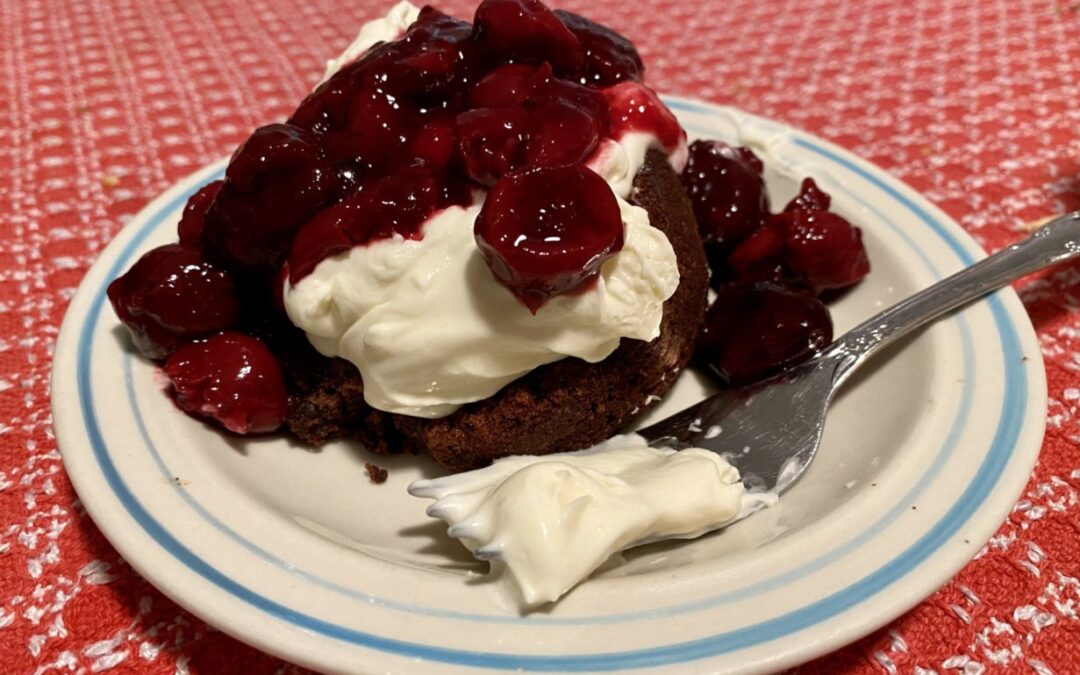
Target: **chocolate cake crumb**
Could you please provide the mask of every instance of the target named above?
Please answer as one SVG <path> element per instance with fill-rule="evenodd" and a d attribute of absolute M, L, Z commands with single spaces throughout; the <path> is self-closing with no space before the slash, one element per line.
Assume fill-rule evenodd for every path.
<path fill-rule="evenodd" d="M 388 478 L 388 470 L 372 463 L 365 463 L 365 468 L 368 474 L 369 480 L 374 484 L 383 484 Z"/>

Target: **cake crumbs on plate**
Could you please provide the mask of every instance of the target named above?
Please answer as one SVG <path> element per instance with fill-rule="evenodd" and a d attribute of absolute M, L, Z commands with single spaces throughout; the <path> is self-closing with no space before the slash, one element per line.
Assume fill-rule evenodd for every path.
<path fill-rule="evenodd" d="M 365 467 L 370 481 L 374 484 L 382 484 L 387 480 L 388 474 L 388 470 L 373 463 L 365 462 Z"/>

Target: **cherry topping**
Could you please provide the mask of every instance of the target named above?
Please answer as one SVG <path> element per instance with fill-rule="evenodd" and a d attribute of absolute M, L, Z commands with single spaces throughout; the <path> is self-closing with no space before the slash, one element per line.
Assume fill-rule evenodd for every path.
<path fill-rule="evenodd" d="M 674 150 L 685 138 L 685 132 L 674 115 L 661 101 L 653 90 L 636 82 L 626 81 L 603 90 L 610 112 L 610 131 L 613 138 L 618 141 L 623 135 L 633 132 L 646 132 L 655 135 L 665 149 L 669 151 Z"/>
<path fill-rule="evenodd" d="M 807 177 L 802 182 L 799 194 L 794 198 L 785 206 L 784 213 L 789 213 L 797 210 L 810 211 L 828 211 L 831 203 L 831 199 L 830 195 L 820 189 L 812 178 Z"/>
<path fill-rule="evenodd" d="M 444 99 L 475 81 L 481 70 L 478 54 L 471 40 L 472 27 L 467 23 L 450 17 L 426 6 L 401 40 L 376 45 L 355 61 L 345 66 L 309 94 L 289 119 L 289 124 L 320 133 L 342 132 L 354 94 L 361 91 L 379 93 L 406 107 L 438 108 Z"/>
<path fill-rule="evenodd" d="M 732 147 L 719 141 L 696 141 L 689 146 L 688 163 L 682 175 L 682 179 L 693 208 L 703 240 L 731 247 L 744 239 L 761 226 L 768 213 L 768 198 L 762 176 L 762 163 L 749 149 Z"/>
<path fill-rule="evenodd" d="M 604 93 L 557 77 L 553 73 L 550 64 L 545 63 L 538 66 L 511 64 L 494 69 L 476 84 L 469 94 L 469 105 L 474 108 L 487 107 L 521 106 L 531 111 L 547 103 L 562 102 L 576 106 L 594 118 L 606 132 L 607 128 L 608 106 Z"/>
<path fill-rule="evenodd" d="M 432 114 L 424 118 L 423 127 L 416 131 L 408 146 L 410 156 L 423 161 L 434 170 L 441 172 L 447 170 L 454 155 L 456 143 L 455 136 L 455 122 L 453 116 Z"/>
<path fill-rule="evenodd" d="M 727 263 L 736 279 L 740 281 L 778 281 L 789 279 L 793 276 L 785 265 L 787 249 L 787 231 L 782 225 L 774 220 L 769 220 L 752 234 L 737 245 L 727 258 Z"/>
<path fill-rule="evenodd" d="M 180 243 L 192 247 L 199 247 L 201 239 L 205 215 L 221 187 L 223 180 L 216 180 L 204 186 L 190 197 L 186 205 L 180 222 L 178 226 L 178 234 Z"/>
<path fill-rule="evenodd" d="M 580 164 L 530 170 L 505 176 L 492 188 L 476 220 L 475 233 L 479 251 L 497 279 L 513 291 L 534 314 L 548 297 L 576 289 L 597 274 L 604 260 L 622 248 L 624 235 L 620 211 L 614 194 L 601 177 Z"/>
<path fill-rule="evenodd" d="M 421 101 L 436 95 L 444 96 L 460 90 L 476 80 L 482 68 L 476 48 L 472 41 L 473 28 L 469 23 L 448 16 L 429 6 L 425 6 L 400 43 L 396 58 L 377 77 L 391 92 L 411 95 L 414 100 Z"/>
<path fill-rule="evenodd" d="M 644 67 L 641 59 L 634 46 L 628 39 L 607 27 L 576 14 L 563 10 L 555 10 L 555 14 L 576 36 L 583 54 L 583 67 L 574 75 L 581 84 L 596 87 L 606 87 L 625 80 L 643 81 Z"/>
<path fill-rule="evenodd" d="M 128 328 L 139 351 L 149 358 L 160 359 L 172 352 L 181 342 L 207 335 L 232 326 L 236 323 L 239 312 L 233 279 L 230 274 L 206 261 L 198 250 L 178 244 L 171 244 L 156 248 L 146 253 L 124 274 L 109 285 L 107 295 L 119 318 Z"/>
<path fill-rule="evenodd" d="M 539 0 L 485 0 L 478 6 L 474 17 L 473 38 L 481 53 L 489 63 L 500 64 L 509 62 L 538 64 L 544 62 L 550 63 L 559 71 L 573 72 L 581 66 L 582 58 L 577 38 L 551 10 Z"/>
<path fill-rule="evenodd" d="M 321 156 L 321 152 L 310 133 L 288 125 L 275 124 L 260 128 L 236 151 L 226 171 L 226 178 L 206 215 L 202 234 L 203 248 L 230 267 L 277 269 L 295 231 L 333 197 L 338 187 L 336 174 Z"/>
<path fill-rule="evenodd" d="M 707 312 L 704 330 L 699 344 L 698 355 L 718 376 L 731 385 L 743 385 L 773 374 L 811 356 L 832 341 L 832 325 L 827 308 L 815 297 L 769 283 L 746 284 L 735 283 L 719 287 L 716 299 Z"/>
<path fill-rule="evenodd" d="M 444 184 L 432 169 L 422 162 L 414 164 L 363 188 L 339 203 L 323 211 L 302 227 L 293 242 L 288 262 L 290 280 L 294 284 L 311 272 L 323 258 L 375 240 L 399 235 L 407 239 L 421 238 L 421 226 L 439 209 L 452 204 L 465 204 L 468 197 L 463 200 L 448 200 Z"/>
<path fill-rule="evenodd" d="M 368 167 L 375 168 L 388 164 L 392 154 L 399 153 L 401 145 L 406 141 L 411 131 L 416 125 L 416 114 L 411 107 L 394 96 L 375 89 L 365 89 L 355 94 L 349 104 L 347 125 L 343 136 L 335 139 L 337 147 L 332 154 L 337 159 L 344 152 L 350 158 Z"/>
<path fill-rule="evenodd" d="M 818 292 L 827 289 L 842 288 L 861 280 L 869 271 L 869 262 L 862 242 L 861 231 L 839 215 L 824 211 L 809 211 L 799 209 L 782 216 L 782 221 L 787 229 L 787 262 L 791 269 L 804 278 Z"/>
<path fill-rule="evenodd" d="M 353 248 L 353 242 L 342 228 L 344 221 L 362 218 L 362 214 L 356 206 L 347 199 L 342 202 L 320 212 L 313 220 L 301 227 L 293 241 L 287 265 L 290 282 L 294 284 L 312 272 L 321 260 Z"/>
<path fill-rule="evenodd" d="M 469 94 L 468 100 L 470 108 L 495 108 L 522 104 L 533 94 L 535 79 L 540 69 L 534 66 L 522 64 L 507 64 L 494 69 L 477 82 Z"/>
<path fill-rule="evenodd" d="M 580 107 L 566 100 L 558 100 L 538 106 L 531 114 L 532 128 L 525 150 L 525 164 L 529 167 L 543 167 L 582 162 L 588 158 L 600 140 L 603 130 L 599 121 Z"/>
<path fill-rule="evenodd" d="M 174 399 L 181 409 L 192 415 L 212 419 L 228 430 L 238 434 L 264 433 L 274 431 L 282 424 L 287 412 L 287 396 L 283 377 L 278 363 L 268 348 L 256 338 L 236 332 L 224 332 L 202 341 L 182 345 L 165 363 L 163 369 L 171 382 Z"/>
<path fill-rule="evenodd" d="M 523 164 L 525 156 L 525 144 L 530 131 L 530 116 L 521 106 L 497 108 L 479 108 L 462 113 L 456 119 L 456 131 L 458 156 L 469 178 L 484 185 L 494 184 L 500 177 Z"/>

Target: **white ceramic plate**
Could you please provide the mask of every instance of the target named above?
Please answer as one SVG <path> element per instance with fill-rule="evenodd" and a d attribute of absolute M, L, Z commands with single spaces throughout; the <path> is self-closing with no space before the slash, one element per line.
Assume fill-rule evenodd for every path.
<path fill-rule="evenodd" d="M 374 458 L 348 442 L 310 451 L 282 439 L 230 439 L 178 412 L 162 393 L 155 368 L 134 354 L 105 297 L 105 287 L 144 251 L 175 238 L 175 224 L 189 194 L 224 171 L 221 161 L 178 183 L 142 211 L 111 243 L 81 285 L 65 318 L 54 359 L 53 403 L 56 431 L 68 473 L 91 516 L 125 558 L 168 596 L 215 626 L 257 647 L 309 667 L 327 671 L 440 673 L 473 669 L 587 671 L 648 669 L 652 672 L 763 672 L 795 664 L 839 647 L 879 627 L 935 590 L 976 554 L 1009 511 L 1029 475 L 1041 444 L 1045 415 L 1045 375 L 1032 326 L 1013 291 L 1003 291 L 937 324 L 857 375 L 835 404 L 817 461 L 776 507 L 698 541 L 642 547 L 580 586 L 549 611 L 521 617 L 482 576 L 483 569 L 423 514 L 426 502 L 406 496 L 405 484 L 438 469 L 417 457 Z M 832 306 L 839 331 L 984 255 L 954 222 L 906 186 L 834 145 L 775 123 L 691 101 L 668 99 L 692 135 L 732 139 L 738 133 L 766 156 L 774 209 L 794 194 L 798 177 L 812 174 L 834 197 L 834 209 L 862 226 L 873 267 L 870 277 Z M 703 379 L 687 373 L 655 415 L 669 414 L 703 395 Z M 363 466 L 367 459 L 390 469 L 387 484 L 369 484 Z"/>

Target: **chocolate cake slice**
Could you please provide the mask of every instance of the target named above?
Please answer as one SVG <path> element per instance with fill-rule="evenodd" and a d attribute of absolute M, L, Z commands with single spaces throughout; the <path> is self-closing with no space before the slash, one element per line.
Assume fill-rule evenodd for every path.
<path fill-rule="evenodd" d="M 484 400 L 469 404 L 445 418 L 428 419 L 378 412 L 364 402 L 361 375 L 351 363 L 313 356 L 288 359 L 290 390 L 287 426 L 301 440 L 317 445 L 338 437 L 354 438 L 375 452 L 413 451 L 427 453 L 445 468 L 456 471 L 480 467 L 499 457 L 514 454 L 544 454 L 585 448 L 617 433 L 668 391 L 690 358 L 706 309 L 708 271 L 694 217 L 679 179 L 662 152 L 652 150 L 635 178 L 631 201 L 647 210 L 651 224 L 665 233 L 676 253 L 680 279 L 678 289 L 664 304 L 660 336 L 649 342 L 624 338 L 616 352 L 597 364 L 569 358 L 535 369 Z"/>

